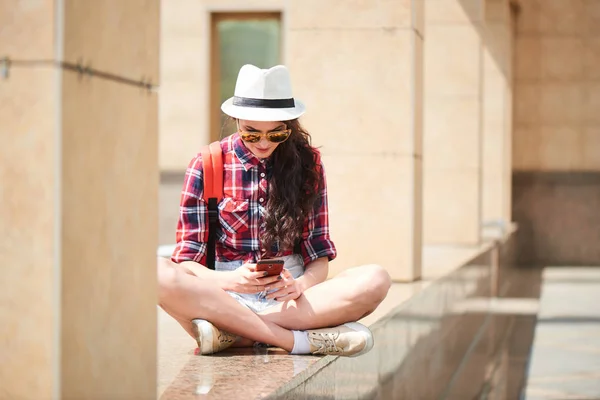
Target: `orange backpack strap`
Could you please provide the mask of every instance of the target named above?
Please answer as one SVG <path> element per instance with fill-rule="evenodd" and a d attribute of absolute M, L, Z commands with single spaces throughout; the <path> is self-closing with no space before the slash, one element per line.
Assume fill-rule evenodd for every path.
<path fill-rule="evenodd" d="M 200 152 L 201 153 L 203 168 L 203 198 L 208 205 L 209 227 L 206 257 L 206 267 L 215 270 L 215 265 L 216 251 L 215 247 L 216 243 L 216 230 L 218 226 L 218 203 L 223 199 L 223 160 L 220 142 L 216 141 L 207 146 L 203 146 Z"/>

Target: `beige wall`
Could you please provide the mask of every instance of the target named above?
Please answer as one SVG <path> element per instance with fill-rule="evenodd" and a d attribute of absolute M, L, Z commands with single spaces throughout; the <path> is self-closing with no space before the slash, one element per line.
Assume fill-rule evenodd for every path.
<path fill-rule="evenodd" d="M 290 3 L 288 19 L 287 55 L 297 96 L 307 103 L 308 110 L 304 122 L 322 151 L 328 178 L 332 233 L 339 251 L 339 258 L 332 265 L 332 272 L 336 273 L 351 266 L 375 262 L 385 267 L 395 280 L 412 280 L 420 276 L 421 259 L 422 83 L 423 56 L 422 1 L 385 1 L 361 2 L 305 0 Z"/>
<path fill-rule="evenodd" d="M 0 37 L 0 48 L 14 61 L 7 79 L 0 78 L 1 159 L 0 170 L 0 252 L 4 268 L 0 286 L 0 341 L 3 345 L 0 367 L 0 398 L 39 399 L 106 399 L 154 398 L 156 391 L 156 289 L 155 266 L 158 175 L 157 95 L 130 85 L 64 70 L 52 63 L 23 65 L 28 60 L 82 61 L 86 66 L 125 78 L 158 80 L 158 4 L 151 0 L 81 2 L 74 0 L 50 2 L 9 1 L 0 3 L 0 25 L 7 28 Z"/>
<path fill-rule="evenodd" d="M 57 157 L 59 146 L 55 139 L 55 129 L 58 117 L 55 112 L 58 96 L 56 92 L 57 71 L 47 67 L 10 69 L 10 79 L 0 78 L 0 161 L 0 259 L 3 267 L 0 282 L 0 309 L 2 356 L 0 367 L 0 398 L 50 398 L 56 391 L 56 369 L 58 357 L 54 344 L 58 342 L 59 310 L 57 306 L 59 278 L 57 269 L 55 241 L 57 217 L 54 213 Z M 54 30 L 53 3 L 45 2 L 36 7 L 18 7 L 15 1 L 4 2 L 0 3 L 0 24 L 3 30 L 0 36 L 0 47 L 3 57 L 7 54 L 16 59 L 52 58 L 55 50 L 52 38 Z M 29 25 L 33 30 L 22 29 Z"/>
<path fill-rule="evenodd" d="M 515 121 L 513 166 L 515 170 L 560 171 L 600 171 L 600 2 L 593 0 L 569 0 L 557 1 L 530 0 L 520 2 L 520 12 L 517 19 L 515 82 Z"/>
<path fill-rule="evenodd" d="M 513 32 L 511 7 L 508 0 L 486 0 L 484 12 L 484 25 L 482 30 L 484 41 L 483 61 L 482 114 L 482 148 L 481 152 L 482 170 L 482 181 L 481 185 L 482 197 L 482 224 L 488 224 L 494 221 L 511 221 L 512 142 L 512 75 L 513 51 L 512 46 Z"/>
<path fill-rule="evenodd" d="M 512 62 L 510 5 L 508 0 L 428 0 L 426 4 L 425 21 L 427 39 L 425 43 L 425 116 L 424 151 L 424 243 L 429 244 L 450 244 L 473 245 L 482 240 L 482 228 L 492 223 L 511 220 L 511 184 L 512 88 Z"/>
<path fill-rule="evenodd" d="M 425 29 L 427 37 L 425 44 L 425 111 L 424 148 L 424 242 L 430 244 L 477 244 L 480 238 L 481 208 L 481 172 L 483 60 L 484 39 L 482 33 L 484 25 L 483 16 L 484 0 L 427 0 L 425 14 Z"/>

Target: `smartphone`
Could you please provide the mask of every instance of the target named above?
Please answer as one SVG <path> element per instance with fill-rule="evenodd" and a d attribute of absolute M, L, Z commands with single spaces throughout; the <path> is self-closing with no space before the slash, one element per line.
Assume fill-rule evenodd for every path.
<path fill-rule="evenodd" d="M 283 270 L 284 266 L 284 260 L 272 259 L 274 260 L 261 260 L 257 262 L 256 271 L 267 271 L 269 276 L 273 276 L 281 274 Z"/>

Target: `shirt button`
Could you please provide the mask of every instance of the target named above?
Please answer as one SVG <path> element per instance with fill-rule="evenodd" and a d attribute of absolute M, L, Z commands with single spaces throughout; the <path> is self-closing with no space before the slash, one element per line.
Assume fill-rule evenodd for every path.
<path fill-rule="evenodd" d="M 260 176 L 264 178 L 265 177 L 265 173 L 261 173 Z"/>
<path fill-rule="evenodd" d="M 264 202 L 264 198 L 261 198 L 260 197 L 259 202 L 263 203 L 261 202 Z"/>

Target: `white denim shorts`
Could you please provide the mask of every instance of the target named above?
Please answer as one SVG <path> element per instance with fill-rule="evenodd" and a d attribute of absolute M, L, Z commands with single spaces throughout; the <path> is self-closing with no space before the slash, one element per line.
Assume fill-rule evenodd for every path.
<path fill-rule="evenodd" d="M 277 305 L 279 302 L 273 299 L 267 299 L 265 295 L 272 292 L 250 294 L 240 293 L 231 291 L 227 291 L 228 294 L 240 303 L 256 313 L 263 311 L 270 307 Z M 278 258 L 284 260 L 284 268 L 290 272 L 292 276 L 296 279 L 304 274 L 304 264 L 301 255 L 296 254 Z M 215 271 L 234 271 L 244 263 L 240 260 L 238 261 L 225 262 L 215 261 Z"/>

